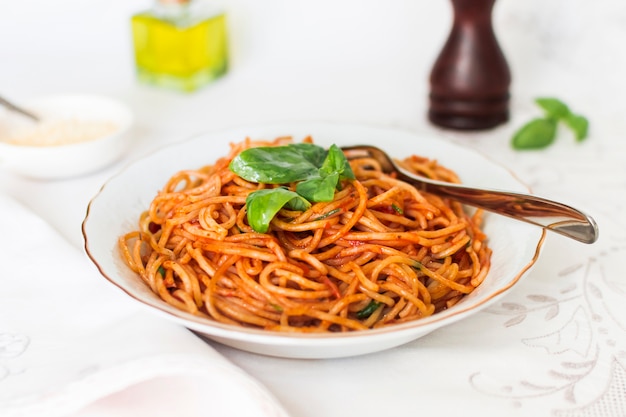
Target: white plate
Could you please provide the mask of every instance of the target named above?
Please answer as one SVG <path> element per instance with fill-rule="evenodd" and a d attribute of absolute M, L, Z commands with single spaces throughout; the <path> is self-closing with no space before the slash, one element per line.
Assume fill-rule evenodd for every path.
<path fill-rule="evenodd" d="M 442 140 L 417 136 L 409 132 L 352 125 L 319 123 L 303 124 L 299 123 L 259 126 L 208 133 L 187 141 L 162 149 L 132 164 L 108 181 L 90 203 L 83 225 L 86 252 L 106 279 L 152 311 L 202 334 L 211 339 L 239 349 L 273 356 L 299 358 L 325 358 L 357 355 L 388 349 L 416 339 L 444 326 L 474 314 L 504 294 L 533 266 L 539 255 L 545 233 L 542 229 L 493 214 L 486 214 L 484 226 L 493 252 L 491 270 L 482 285 L 452 308 L 420 320 L 379 329 L 337 334 L 318 334 L 288 335 L 221 324 L 185 313 L 163 302 L 133 273 L 126 267 L 117 250 L 117 240 L 119 236 L 136 227 L 138 217 L 149 205 L 155 194 L 173 174 L 182 169 L 198 168 L 212 163 L 218 158 L 227 154 L 230 142 L 239 142 L 248 137 L 252 139 L 272 139 L 276 137 L 290 135 L 299 141 L 309 134 L 321 146 L 339 145 L 376 144 L 397 157 L 418 154 L 437 159 L 442 164 L 456 171 L 465 184 L 524 192 L 529 191 L 510 171 L 477 153 Z"/>

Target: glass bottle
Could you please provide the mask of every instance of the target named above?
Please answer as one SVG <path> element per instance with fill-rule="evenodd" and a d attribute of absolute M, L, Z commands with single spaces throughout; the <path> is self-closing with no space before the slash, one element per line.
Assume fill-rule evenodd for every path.
<path fill-rule="evenodd" d="M 202 3 L 191 0 L 156 0 L 152 9 L 132 15 L 131 22 L 137 77 L 141 82 L 188 92 L 194 91 L 225 74 L 228 69 L 228 58 L 226 16 L 222 11 L 209 9 Z"/>
<path fill-rule="evenodd" d="M 430 106 L 428 116 L 432 123 L 443 127 L 455 129 L 485 129 L 493 127 L 508 120 L 509 114 L 509 88 L 511 81 L 511 76 L 507 62 L 494 33 L 492 25 L 492 10 L 496 0 L 451 0 L 454 12 L 453 27 L 445 44 L 432 69 L 430 76 Z"/>

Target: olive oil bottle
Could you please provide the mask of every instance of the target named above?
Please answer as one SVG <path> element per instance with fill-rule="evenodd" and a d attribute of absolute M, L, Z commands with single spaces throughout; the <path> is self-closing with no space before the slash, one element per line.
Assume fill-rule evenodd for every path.
<path fill-rule="evenodd" d="M 192 92 L 225 74 L 228 69 L 228 55 L 226 17 L 223 12 L 207 9 L 203 4 L 190 0 L 157 0 L 152 9 L 132 15 L 131 21 L 137 77 L 140 82 L 188 92 Z"/>

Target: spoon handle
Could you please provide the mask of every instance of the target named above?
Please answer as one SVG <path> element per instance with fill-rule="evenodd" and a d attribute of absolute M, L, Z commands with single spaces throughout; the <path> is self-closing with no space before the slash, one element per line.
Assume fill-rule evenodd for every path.
<path fill-rule="evenodd" d="M 596 241 L 599 233 L 597 225 L 593 218 L 574 208 L 564 204 L 532 195 L 496 190 L 477 189 L 460 185 L 429 180 L 416 176 L 400 168 L 398 173 L 402 180 L 410 183 L 419 189 L 444 197 L 448 197 L 462 203 L 510 217 L 545 228 L 578 241 L 589 244 Z"/>
<path fill-rule="evenodd" d="M 37 116 L 30 112 L 20 107 L 0 96 L 0 104 L 5 106 L 6 107 L 10 110 L 14 111 L 23 115 L 31 119 L 36 122 L 40 121 L 39 120 Z"/>

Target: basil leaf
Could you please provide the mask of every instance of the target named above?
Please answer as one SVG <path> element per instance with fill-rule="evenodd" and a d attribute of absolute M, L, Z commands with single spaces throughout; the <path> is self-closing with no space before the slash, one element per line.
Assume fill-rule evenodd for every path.
<path fill-rule="evenodd" d="M 380 302 L 373 300 L 371 300 L 366 307 L 356 313 L 357 318 L 360 319 L 364 319 L 368 318 L 378 309 L 381 304 Z"/>
<path fill-rule="evenodd" d="M 322 147 L 314 144 L 308 143 L 297 143 L 293 144 L 287 145 L 289 147 L 295 148 L 304 158 L 311 162 L 314 166 L 319 167 L 322 165 L 327 155 L 327 151 Z"/>
<path fill-rule="evenodd" d="M 259 190 L 250 193 L 246 199 L 247 217 L 249 225 L 258 233 L 266 233 L 269 228 L 270 222 L 283 206 L 287 205 L 293 209 L 302 211 L 311 206 L 310 203 L 296 193 L 283 187 Z"/>
<path fill-rule="evenodd" d="M 404 213 L 401 207 L 394 203 L 392 203 L 391 208 L 397 213 L 401 215 L 404 214 Z"/>
<path fill-rule="evenodd" d="M 342 150 L 337 145 L 332 145 L 329 149 L 328 153 L 322 165 L 319 170 L 319 175 L 308 179 L 299 183 L 296 188 L 296 192 L 312 202 L 323 202 L 332 201 L 336 189 L 340 179 L 343 178 L 355 179 L 354 174 Z"/>
<path fill-rule="evenodd" d="M 334 144 L 329 148 L 328 153 L 319 170 L 320 176 L 323 177 L 335 173 L 339 174 L 339 178 L 353 179 L 355 178 L 354 174 L 344 153 L 337 145 Z"/>
<path fill-rule="evenodd" d="M 516 149 L 539 149 L 547 147 L 555 140 L 556 136 L 557 121 L 550 118 L 538 118 L 533 120 L 532 120 L 518 130 L 513 137 L 512 142 L 512 146 Z"/>
<path fill-rule="evenodd" d="M 336 189 L 340 179 L 343 178 L 355 179 L 354 174 L 342 150 L 337 146 L 333 144 L 329 149 L 328 153 L 319 170 L 319 175 L 308 179 L 299 183 L 296 188 L 296 192 L 312 202 L 323 202 L 332 201 Z"/>
<path fill-rule="evenodd" d="M 557 120 L 561 120 L 567 118 L 571 114 L 570 110 L 567 105 L 560 100 L 555 98 L 538 98 L 534 101 L 546 112 L 547 117 Z"/>
<path fill-rule="evenodd" d="M 231 161 L 229 168 L 239 176 L 249 181 L 270 184 L 284 184 L 302 180 L 317 174 L 319 166 L 327 153 L 324 149 L 316 145 L 300 143 L 292 145 L 272 147 L 257 147 L 244 150 Z"/>
<path fill-rule="evenodd" d="M 325 219 L 334 215 L 342 211 L 341 210 L 340 208 L 336 208 L 332 210 L 319 216 L 314 219 L 316 221 Z"/>
<path fill-rule="evenodd" d="M 300 211 L 305 211 L 311 207 L 311 203 L 306 199 L 296 193 L 293 194 L 297 194 L 290 200 L 285 204 L 285 207 L 291 210 Z M 290 193 L 294 193 L 291 190 Z"/>
<path fill-rule="evenodd" d="M 565 119 L 566 124 L 573 132 L 577 141 L 580 142 L 584 140 L 587 137 L 589 124 L 588 119 L 583 116 L 570 113 Z"/>
<path fill-rule="evenodd" d="M 310 201 L 315 202 L 324 202 L 333 201 L 335 190 L 339 180 L 339 173 L 333 173 L 323 177 L 315 177 L 297 184 L 296 189 L 297 194 L 298 194 Z"/>

